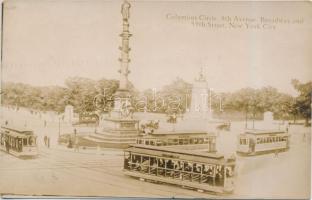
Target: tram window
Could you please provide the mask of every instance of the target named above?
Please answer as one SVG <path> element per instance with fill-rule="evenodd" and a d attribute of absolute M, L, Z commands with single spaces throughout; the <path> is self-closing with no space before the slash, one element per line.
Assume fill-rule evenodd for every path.
<path fill-rule="evenodd" d="M 172 160 L 166 160 L 166 168 L 169 169 L 174 169 L 174 164 Z"/>
<path fill-rule="evenodd" d="M 174 170 L 179 170 L 180 161 L 173 160 L 173 166 Z"/>
<path fill-rule="evenodd" d="M 183 142 L 183 144 L 189 144 L 189 139 L 184 139 Z"/>
<path fill-rule="evenodd" d="M 235 176 L 234 175 L 234 166 L 227 166 L 226 169 L 226 176 L 227 178 Z"/>
<path fill-rule="evenodd" d="M 190 139 L 190 144 L 194 144 L 194 139 Z"/>
<path fill-rule="evenodd" d="M 135 170 L 140 170 L 141 156 L 142 155 L 132 155 L 132 168 Z"/>
<path fill-rule="evenodd" d="M 20 151 L 21 153 L 22 149 L 22 140 L 20 139 L 18 139 L 18 151 Z"/>
<path fill-rule="evenodd" d="M 23 145 L 27 145 L 27 139 L 25 137 L 23 140 Z"/>
<path fill-rule="evenodd" d="M 132 158 L 132 162 L 135 163 L 139 162 L 140 164 L 141 160 L 141 156 L 139 155 L 133 155 Z"/>
<path fill-rule="evenodd" d="M 150 173 L 156 175 L 157 173 L 157 159 L 155 157 L 151 157 L 150 160 L 150 167 L 151 165 Z"/>
<path fill-rule="evenodd" d="M 260 144 L 261 142 L 260 138 L 257 138 L 257 144 Z"/>
<path fill-rule="evenodd" d="M 198 139 L 196 138 L 194 138 L 194 144 L 198 144 Z"/>
<path fill-rule="evenodd" d="M 164 168 L 165 166 L 165 160 L 163 159 L 159 159 L 157 161 L 158 163 L 158 167 Z"/>
<path fill-rule="evenodd" d="M 179 139 L 179 145 L 182 145 L 183 143 L 183 139 Z"/>
<path fill-rule="evenodd" d="M 140 169 L 140 171 L 144 172 L 148 172 L 149 166 L 150 164 L 149 159 L 151 159 L 147 156 L 142 156 L 142 162 L 139 169 Z"/>
<path fill-rule="evenodd" d="M 147 162 L 145 161 L 149 161 L 149 157 L 147 156 L 142 156 L 142 163 Z"/>
<path fill-rule="evenodd" d="M 151 166 L 155 166 L 156 167 L 157 166 L 157 161 L 155 157 L 150 157 L 150 164 Z M 156 165 L 156 166 L 155 165 Z"/>
<path fill-rule="evenodd" d="M 184 171 L 191 172 L 192 172 L 192 164 L 187 162 L 185 162 L 184 165 Z"/>
<path fill-rule="evenodd" d="M 33 145 L 33 138 L 31 136 L 29 139 L 29 145 Z"/>
<path fill-rule="evenodd" d="M 196 173 L 201 173 L 202 170 L 202 166 L 196 163 L 194 163 L 193 166 L 193 172 Z"/>
<path fill-rule="evenodd" d="M 247 139 L 240 139 L 240 144 L 242 145 L 246 145 L 247 143 Z"/>

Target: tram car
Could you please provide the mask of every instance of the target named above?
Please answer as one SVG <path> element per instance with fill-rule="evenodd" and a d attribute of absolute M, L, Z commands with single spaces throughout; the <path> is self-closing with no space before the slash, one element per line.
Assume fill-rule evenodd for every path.
<path fill-rule="evenodd" d="M 37 141 L 37 136 L 34 135 L 33 131 L 25 128 L 15 127 L 6 126 L 2 126 L 1 128 L 0 135 L 0 150 L 4 151 L 10 154 L 20 158 L 30 158 L 34 157 L 38 155 Z"/>
<path fill-rule="evenodd" d="M 246 130 L 245 133 L 238 135 L 237 153 L 241 155 L 253 155 L 266 153 L 284 151 L 289 149 L 289 141 L 290 135 L 287 133 L 283 131 L 277 130 L 258 130 L 252 129 L 254 130 Z"/>
<path fill-rule="evenodd" d="M 209 151 L 207 152 L 216 152 L 216 136 L 214 133 L 200 132 L 171 132 L 173 133 L 163 132 L 165 133 L 157 132 L 159 133 L 155 133 L 144 136 L 138 137 L 136 141 L 136 144 L 140 144 L 154 146 L 183 146 L 183 148 L 192 150 L 193 149 L 204 149 Z"/>
<path fill-rule="evenodd" d="M 133 145 L 124 151 L 124 174 L 133 177 L 137 178 L 143 181 L 148 181 L 158 183 L 170 184 L 203 192 L 221 193 L 226 194 L 234 192 L 235 170 L 235 157 L 229 158 L 225 158 L 224 156 L 212 153 L 193 151 L 176 149 L 165 146 L 157 147 L 158 146 L 137 145 Z"/>

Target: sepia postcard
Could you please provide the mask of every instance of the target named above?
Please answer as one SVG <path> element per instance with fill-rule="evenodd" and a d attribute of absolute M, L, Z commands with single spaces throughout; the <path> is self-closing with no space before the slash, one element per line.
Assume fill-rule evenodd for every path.
<path fill-rule="evenodd" d="M 167 198 L 266 199 L 311 199 L 311 118 L 312 76 L 312 3 L 307 1 L 293 2 L 287 1 L 196 1 L 100 0 L 6 0 L 2 2 L 1 19 L 1 61 L 0 198 L 63 198 L 104 197 Z"/>

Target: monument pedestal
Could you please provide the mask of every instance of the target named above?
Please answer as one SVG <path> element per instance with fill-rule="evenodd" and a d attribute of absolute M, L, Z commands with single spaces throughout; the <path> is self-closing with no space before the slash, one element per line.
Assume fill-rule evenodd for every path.
<path fill-rule="evenodd" d="M 136 143 L 136 140 L 139 135 L 139 120 L 131 119 L 129 119 L 105 118 L 101 123 L 100 129 L 86 137 L 84 139 L 89 141 L 90 146 L 95 146 L 107 148 L 126 148 L 130 145 Z"/>
<path fill-rule="evenodd" d="M 102 119 L 99 124 L 99 128 L 92 134 L 85 138 L 90 141 L 91 146 L 97 146 L 107 148 L 127 148 L 131 144 L 135 144 L 136 140 L 139 135 L 139 120 L 133 119 L 132 116 L 130 100 L 129 91 L 125 90 L 118 90 L 114 96 L 114 108 L 110 114 Z"/>

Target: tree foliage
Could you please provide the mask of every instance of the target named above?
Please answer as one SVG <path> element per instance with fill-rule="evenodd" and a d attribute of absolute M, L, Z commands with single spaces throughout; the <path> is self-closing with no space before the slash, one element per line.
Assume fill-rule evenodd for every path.
<path fill-rule="evenodd" d="M 60 113 L 63 112 L 66 105 L 70 104 L 74 106 L 76 112 L 82 115 L 98 112 L 99 113 L 108 111 L 113 105 L 113 96 L 119 86 L 119 82 L 115 80 L 104 79 L 96 80 L 80 77 L 74 77 L 66 79 L 64 87 L 57 86 L 41 87 L 33 86 L 26 84 L 9 82 L 2 84 L 2 104 L 29 108 L 43 111 L 52 110 Z M 292 84 L 298 92 L 298 96 L 296 97 L 280 92 L 275 88 L 271 87 L 264 87 L 259 89 L 249 88 L 243 88 L 237 91 L 229 93 L 220 93 L 212 92 L 211 101 L 214 112 L 219 113 L 237 112 L 244 113 L 246 118 L 256 118 L 262 115 L 263 112 L 268 111 L 274 112 L 275 118 L 284 119 L 290 119 L 305 118 L 307 123 L 311 117 L 311 102 L 312 82 L 301 83 L 297 80 L 292 80 Z M 189 83 L 180 78 L 176 78 L 173 82 L 165 86 L 158 91 L 151 89 L 139 93 L 130 82 L 129 89 L 135 111 L 142 111 L 166 113 L 184 113 L 190 105 L 191 99 L 192 84 Z M 101 97 L 99 102 L 97 101 L 99 96 Z"/>
<path fill-rule="evenodd" d="M 310 118 L 311 120 L 311 106 L 312 88 L 312 81 L 310 81 L 306 83 L 302 83 L 295 79 L 291 81 L 293 82 L 292 83 L 293 87 L 297 90 L 299 94 L 296 98 L 294 103 L 293 104 L 295 108 L 295 113 L 300 114 L 304 117 L 306 122 L 305 124 L 307 125 L 309 120 Z"/>

